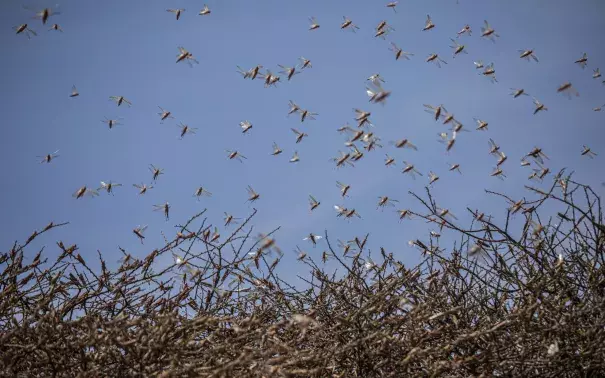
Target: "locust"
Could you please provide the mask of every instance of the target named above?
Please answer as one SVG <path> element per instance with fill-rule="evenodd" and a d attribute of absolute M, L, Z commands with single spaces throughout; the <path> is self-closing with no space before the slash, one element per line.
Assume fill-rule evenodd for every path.
<path fill-rule="evenodd" d="M 101 186 L 101 187 L 98 188 L 97 191 L 104 190 L 109 194 L 113 195 L 113 190 L 115 187 L 119 187 L 123 185 L 122 184 L 111 182 L 113 181 L 110 181 L 107 183 L 103 181 L 100 182 Z"/>
<path fill-rule="evenodd" d="M 480 213 L 477 209 L 474 213 L 473 211 L 469 209 L 469 210 L 476 220 L 480 222 L 484 222 L 487 221 L 487 222 L 491 221 L 492 216 L 491 215 L 486 217 L 485 215 L 486 214 L 482 212 Z"/>
<path fill-rule="evenodd" d="M 294 153 L 292 157 L 289 161 L 291 163 L 295 163 L 299 161 L 300 160 L 297 151 L 294 151 Z"/>
<path fill-rule="evenodd" d="M 238 224 L 240 219 L 241 218 L 237 218 L 230 214 L 226 212 L 224 212 L 224 227 L 227 227 L 232 224 Z"/>
<path fill-rule="evenodd" d="M 296 246 L 296 248 L 294 252 L 298 254 L 297 260 L 301 261 L 305 259 L 307 255 L 308 254 L 299 248 L 301 247 Z"/>
<path fill-rule="evenodd" d="M 379 37 L 384 40 L 389 31 L 390 30 L 386 28 L 382 28 L 382 29 L 376 31 L 375 36 L 374 34 L 375 39 L 377 37 Z"/>
<path fill-rule="evenodd" d="M 302 56 L 298 58 L 301 61 L 302 65 L 301 64 L 301 69 L 304 69 L 308 67 L 308 68 L 312 68 L 311 61 L 311 60 L 305 58 L 305 57 Z"/>
<path fill-rule="evenodd" d="M 497 163 L 497 167 L 499 167 L 507 160 L 507 156 L 506 155 L 503 151 L 499 151 L 495 154 L 498 158 Z"/>
<path fill-rule="evenodd" d="M 496 82 L 498 81 L 496 78 L 495 73 L 496 71 L 494 67 L 494 63 L 490 63 L 489 65 L 485 67 L 485 68 L 481 74 L 482 75 L 488 77 L 492 82 Z"/>
<path fill-rule="evenodd" d="M 395 55 L 395 59 L 398 60 L 401 58 L 408 60 L 410 59 L 409 57 L 414 55 L 413 53 L 407 52 L 402 50 L 402 48 L 398 47 L 395 43 L 391 42 L 391 46 L 389 50 L 393 51 Z"/>
<path fill-rule="evenodd" d="M 273 143 L 273 152 L 270 154 L 274 156 L 281 154 L 283 151 L 274 141 Z"/>
<path fill-rule="evenodd" d="M 61 156 L 58 154 L 59 150 L 56 150 L 55 152 L 47 154 L 43 156 L 37 156 L 38 158 L 42 158 L 42 160 L 40 161 L 41 165 L 43 163 L 49 163 L 55 158 Z"/>
<path fill-rule="evenodd" d="M 477 126 L 476 130 L 488 130 L 489 123 L 480 119 L 476 118 L 473 118 L 477 124 Z"/>
<path fill-rule="evenodd" d="M 539 61 L 535 54 L 533 49 L 528 49 L 526 50 L 518 50 L 520 54 L 520 58 L 529 61 L 532 59 L 536 62 L 540 62 Z"/>
<path fill-rule="evenodd" d="M 316 208 L 320 206 L 321 202 L 317 200 L 316 199 L 316 198 L 311 195 L 309 195 L 309 199 L 310 211 L 312 211 L 316 209 Z"/>
<path fill-rule="evenodd" d="M 375 37 L 380 37 L 384 39 L 385 35 L 391 31 L 396 31 L 393 27 L 388 24 L 386 20 L 381 20 L 383 21 L 380 21 L 376 28 L 376 32 Z"/>
<path fill-rule="evenodd" d="M 437 67 L 441 68 L 441 63 L 447 64 L 447 62 L 439 57 L 438 54 L 434 53 L 432 53 L 426 58 L 426 62 L 433 62 Z"/>
<path fill-rule="evenodd" d="M 387 154 L 386 153 L 385 166 L 396 165 L 395 159 Z"/>
<path fill-rule="evenodd" d="M 296 72 L 296 67 L 288 67 L 281 65 L 278 64 L 279 67 L 282 68 L 282 72 L 281 70 L 280 73 L 286 76 L 288 80 L 289 82 L 293 76 L 298 74 L 301 72 L 297 71 Z"/>
<path fill-rule="evenodd" d="M 363 151 L 362 153 L 354 144 L 350 147 L 355 151 L 351 154 L 350 159 L 355 162 L 361 159 L 364 155 Z M 364 148 L 366 148 L 365 146 Z"/>
<path fill-rule="evenodd" d="M 570 100 L 573 94 L 577 97 L 579 96 L 579 92 L 572 86 L 571 82 L 565 82 L 557 88 L 557 93 L 561 93 L 565 95 L 569 98 Z"/>
<path fill-rule="evenodd" d="M 364 137 L 365 133 L 363 130 L 357 130 L 353 129 L 349 126 L 345 126 L 341 128 L 340 127 L 339 131 L 344 131 L 348 132 L 352 134 L 352 136 L 351 140 L 346 143 L 344 143 L 348 146 Z"/>
<path fill-rule="evenodd" d="M 457 57 L 455 56 L 461 53 L 468 54 L 468 53 L 465 49 L 466 46 L 464 45 L 459 44 L 457 41 L 451 38 L 449 39 L 452 41 L 453 45 L 449 46 L 454 50 L 453 53 L 453 58 Z"/>
<path fill-rule="evenodd" d="M 28 39 L 31 39 L 31 35 L 36 36 L 37 36 L 37 33 L 33 30 L 29 28 L 28 24 L 21 24 L 21 25 L 13 27 L 13 29 L 16 33 L 17 35 L 22 33 L 27 36 Z"/>
<path fill-rule="evenodd" d="M 461 170 L 460 169 L 460 164 L 456 163 L 452 164 L 448 164 L 449 166 L 449 171 L 456 171 L 460 174 L 462 174 Z"/>
<path fill-rule="evenodd" d="M 299 112 L 300 108 L 301 110 L 300 106 L 295 103 L 291 100 L 289 100 L 289 105 L 290 109 L 288 113 L 288 116 L 294 113 Z"/>
<path fill-rule="evenodd" d="M 98 194 L 100 193 L 92 189 L 86 187 L 88 186 L 84 186 L 80 188 L 79 188 L 73 195 L 71 195 L 77 199 L 83 198 L 84 196 L 88 196 L 92 197 L 100 195 Z"/>
<path fill-rule="evenodd" d="M 245 72 L 241 67 L 237 66 L 238 70 L 237 72 L 238 72 L 244 76 L 244 79 L 251 78 L 251 80 L 262 77 L 261 73 L 259 77 L 260 70 L 264 67 L 262 65 L 258 65 Z"/>
<path fill-rule="evenodd" d="M 137 226 L 137 227 L 133 229 L 133 233 L 140 239 L 141 244 L 144 244 L 143 241 L 145 238 L 144 233 L 148 226 L 146 225 L 144 226 Z"/>
<path fill-rule="evenodd" d="M 200 15 L 202 16 L 211 14 L 211 10 L 209 8 L 206 4 L 204 4 L 204 8 L 201 10 L 200 11 L 198 15 Z"/>
<path fill-rule="evenodd" d="M 440 138 L 439 137 L 438 142 L 445 144 L 446 144 L 446 152 L 449 152 L 453 147 L 455 145 L 457 133 L 454 130 L 451 137 L 445 132 L 437 133 Z"/>
<path fill-rule="evenodd" d="M 407 148 L 415 150 L 419 150 L 418 149 L 414 144 L 412 144 L 410 140 L 406 138 L 403 139 L 395 141 L 391 141 L 390 144 L 394 145 L 397 148 Z"/>
<path fill-rule="evenodd" d="M 528 96 L 529 94 L 525 92 L 525 90 L 524 89 L 520 89 L 510 88 L 512 90 L 511 95 L 515 98 L 517 98 L 522 95 Z"/>
<path fill-rule="evenodd" d="M 339 238 L 338 242 L 338 246 L 343 250 L 343 255 L 347 256 L 346 255 L 350 250 L 352 246 L 352 242 L 349 242 L 345 243 L 341 240 Z"/>
<path fill-rule="evenodd" d="M 194 193 L 193 196 L 197 197 L 198 202 L 200 198 L 201 197 L 203 196 L 210 197 L 212 196 L 212 193 L 208 191 L 208 190 L 201 186 L 197 188 Z"/>
<path fill-rule="evenodd" d="M 304 241 L 308 240 L 312 243 L 314 247 L 317 245 L 317 241 L 323 238 L 321 237 L 323 236 L 312 234 L 314 233 L 309 233 L 308 236 L 302 239 Z"/>
<path fill-rule="evenodd" d="M 422 31 L 427 31 L 435 27 L 435 24 L 433 23 L 431 18 L 430 15 L 427 15 L 427 17 L 424 28 L 423 27 Z"/>
<path fill-rule="evenodd" d="M 339 188 L 340 188 L 341 196 L 342 198 L 346 197 L 351 187 L 350 185 L 341 183 L 342 182 L 337 181 L 336 183 Z"/>
<path fill-rule="evenodd" d="M 254 202 L 260 198 L 260 195 L 249 185 L 248 184 L 247 190 L 249 197 L 247 201 L 245 202 L 250 202 L 250 203 Z"/>
<path fill-rule="evenodd" d="M 383 208 L 383 209 L 387 206 L 395 206 L 395 203 L 397 203 L 400 201 L 392 199 L 387 196 L 380 196 L 379 199 L 377 206 L 377 211 L 379 208 Z"/>
<path fill-rule="evenodd" d="M 270 70 L 267 69 L 265 74 L 260 74 L 263 79 L 264 77 L 264 87 L 266 88 L 272 86 L 276 86 L 277 82 L 281 81 L 280 80 L 280 77 L 272 74 Z"/>
<path fill-rule="evenodd" d="M 583 53 L 582 57 L 574 62 L 574 63 L 578 64 L 583 70 L 586 67 L 588 59 L 587 53 Z"/>
<path fill-rule="evenodd" d="M 179 20 L 182 13 L 183 11 L 184 13 L 185 9 L 168 9 L 165 11 L 175 14 L 176 20 Z"/>
<path fill-rule="evenodd" d="M 149 186 L 143 183 L 141 184 L 133 184 L 133 186 L 137 188 L 139 191 L 139 195 L 143 195 L 144 194 L 149 190 L 153 188 L 153 185 L 149 185 Z"/>
<path fill-rule="evenodd" d="M 304 137 L 307 137 L 308 135 L 307 133 L 298 131 L 297 129 L 291 128 L 292 132 L 296 134 L 296 143 L 300 143 Z"/>
<path fill-rule="evenodd" d="M 365 239 L 361 240 L 357 237 L 354 238 L 354 240 L 348 242 L 355 242 L 360 252 L 362 251 L 366 243 L 369 236 L 369 232 L 364 238 Z"/>
<path fill-rule="evenodd" d="M 529 153 L 524 156 L 527 157 L 531 157 L 533 158 L 538 162 L 543 164 L 544 162 L 543 158 L 544 159 L 549 159 L 547 155 L 543 152 L 541 148 L 537 147 L 534 147 Z"/>
<path fill-rule="evenodd" d="M 177 47 L 179 51 L 179 54 L 177 54 L 177 58 L 176 63 L 187 61 L 187 62 L 191 68 L 192 66 L 192 62 L 198 64 L 199 64 L 199 60 L 198 62 L 194 57 L 192 53 L 191 53 L 183 47 L 179 46 L 180 47 Z"/>
<path fill-rule="evenodd" d="M 493 155 L 497 155 L 500 148 L 500 146 L 496 144 L 492 138 L 490 138 L 488 142 L 490 148 L 490 152 L 489 153 Z"/>
<path fill-rule="evenodd" d="M 167 202 L 163 203 L 165 204 L 153 205 L 154 211 L 163 211 L 164 213 L 165 218 L 168 222 L 169 218 L 170 204 Z"/>
<path fill-rule="evenodd" d="M 408 242 L 409 246 L 413 247 L 415 246 L 422 250 L 423 252 L 423 254 L 430 253 L 432 252 L 432 248 L 427 247 L 425 243 L 424 243 L 418 239 L 414 239 L 416 240 L 411 240 Z"/>
<path fill-rule="evenodd" d="M 547 167 L 542 166 L 539 162 L 536 162 L 539 168 L 535 169 L 533 169 L 534 173 L 533 177 L 531 175 L 530 178 L 534 178 L 535 178 L 540 181 L 542 181 L 546 175 L 550 174 L 550 169 Z"/>
<path fill-rule="evenodd" d="M 440 117 L 444 119 L 443 122 L 444 125 L 449 123 L 451 122 L 456 122 L 454 114 L 448 112 L 446 108 L 443 105 L 442 107 L 441 106 L 442 110 Z"/>
<path fill-rule="evenodd" d="M 152 164 L 150 164 L 149 169 L 152 173 L 152 177 L 153 181 L 157 181 L 160 175 L 164 174 L 164 170 L 156 167 Z"/>
<path fill-rule="evenodd" d="M 548 109 L 548 108 L 534 97 L 533 100 L 535 107 L 533 114 L 535 115 L 536 114 L 541 111 L 547 111 Z"/>
<path fill-rule="evenodd" d="M 44 25 L 46 23 L 48 19 L 48 18 L 52 16 L 61 14 L 62 13 L 56 11 L 51 8 L 45 8 L 39 11 L 35 11 L 35 10 L 27 6 L 23 6 L 25 9 L 36 12 L 34 17 L 32 18 L 36 19 L 40 19 Z"/>
<path fill-rule="evenodd" d="M 349 153 L 345 153 L 341 151 L 338 151 L 340 155 L 330 160 L 333 161 L 336 163 L 336 167 L 339 168 L 344 166 L 347 164 L 353 167 L 353 163 L 349 161 L 349 158 L 351 158 L 351 154 Z"/>
<path fill-rule="evenodd" d="M 581 153 L 582 156 L 587 156 L 592 159 L 593 158 L 598 155 L 592 151 L 591 150 L 590 148 L 585 145 L 583 145 L 583 149 Z"/>
<path fill-rule="evenodd" d="M 193 128 L 181 122 L 179 125 L 175 125 L 181 129 L 179 140 L 180 139 L 182 140 L 186 134 L 195 134 L 197 129 L 198 128 Z"/>
<path fill-rule="evenodd" d="M 217 227 L 214 227 L 214 231 L 210 238 L 209 243 L 212 243 L 217 242 L 220 237 L 220 234 Z"/>
<path fill-rule="evenodd" d="M 470 26 L 471 25 L 466 24 L 461 30 L 457 32 L 457 38 L 464 34 L 468 34 L 470 37 L 472 33 L 472 30 Z"/>
<path fill-rule="evenodd" d="M 320 26 L 315 17 L 310 17 L 309 19 L 310 25 L 309 30 L 315 30 L 319 28 Z"/>
<path fill-rule="evenodd" d="M 160 110 L 161 111 L 157 114 L 159 115 L 162 122 L 163 124 L 163 121 L 169 118 L 174 118 L 171 112 L 166 110 L 159 106 L 158 107 Z"/>
<path fill-rule="evenodd" d="M 242 120 L 239 124 L 242 130 L 242 133 L 245 133 L 249 131 L 253 126 L 251 122 L 247 120 L 243 121 Z"/>
<path fill-rule="evenodd" d="M 414 165 L 409 163 L 405 161 L 403 161 L 404 167 L 402 170 L 402 173 L 408 173 L 414 180 L 416 174 L 423 176 L 423 174 L 416 169 Z"/>
<path fill-rule="evenodd" d="M 443 108 L 443 105 L 434 106 L 427 104 L 422 105 L 426 108 L 424 112 L 431 113 L 435 116 L 434 117 L 435 121 L 438 121 L 441 116 Z"/>
<path fill-rule="evenodd" d="M 318 113 L 310 112 L 309 110 L 303 109 L 299 109 L 298 112 L 300 113 L 301 117 L 301 122 L 304 122 L 306 119 L 315 120 L 315 118 L 314 116 L 318 115 Z"/>
<path fill-rule="evenodd" d="M 122 118 L 114 119 L 108 119 L 106 116 L 104 121 L 103 119 L 101 122 L 105 123 L 108 125 L 109 129 L 111 129 L 115 126 L 117 125 L 121 125 L 122 124 L 118 121 Z"/>
<path fill-rule="evenodd" d="M 353 109 L 356 114 L 355 120 L 358 122 L 358 127 L 361 127 L 366 124 L 372 126 L 372 124 L 369 118 L 371 116 L 371 112 L 367 112 L 357 108 Z"/>
<path fill-rule="evenodd" d="M 123 96 L 110 96 L 109 99 L 116 102 L 117 106 L 120 106 L 125 103 L 126 104 L 130 107 L 133 104 Z"/>
<path fill-rule="evenodd" d="M 404 218 L 411 219 L 413 216 L 409 209 L 399 209 L 401 210 L 397 210 L 397 212 L 399 215 L 399 222 L 401 222 Z"/>
<path fill-rule="evenodd" d="M 375 136 L 370 137 L 367 133 L 362 140 L 366 144 L 363 148 L 367 150 L 367 151 L 371 151 L 377 147 L 384 147 L 379 142 L 380 140 L 381 139 Z M 355 149 L 359 154 L 359 152 L 356 147 Z M 357 160 L 359 159 L 354 159 Z"/>
<path fill-rule="evenodd" d="M 236 159 L 243 163 L 243 160 L 241 159 L 247 159 L 246 157 L 239 152 L 238 151 L 224 150 L 228 153 L 228 157 L 230 160 L 235 159 Z"/>
<path fill-rule="evenodd" d="M 344 16 L 343 17 L 343 21 L 341 25 L 340 26 L 341 29 L 347 29 L 353 31 L 351 32 L 355 32 L 360 28 L 352 22 L 348 17 Z"/>
<path fill-rule="evenodd" d="M 452 218 L 456 220 L 459 219 L 448 209 L 439 209 L 438 207 L 438 211 L 437 215 L 441 218 Z"/>
<path fill-rule="evenodd" d="M 367 78 L 366 80 L 371 82 L 374 84 L 378 83 L 378 84 L 386 82 L 379 73 L 376 73 Z"/>
<path fill-rule="evenodd" d="M 470 131 L 463 128 L 463 124 L 458 121 L 455 119 L 453 119 L 453 124 L 451 130 L 451 131 L 455 133 L 464 132 L 468 132 Z"/>
<path fill-rule="evenodd" d="M 484 27 L 481 27 L 481 37 L 487 38 L 491 40 L 493 42 L 495 42 L 495 37 L 499 37 L 499 35 L 494 31 L 496 30 L 492 28 L 487 21 L 488 20 L 484 20 Z"/>
<path fill-rule="evenodd" d="M 370 97 L 369 101 L 375 103 L 380 103 L 384 104 L 387 98 L 391 96 L 391 91 L 385 90 L 382 86 L 379 81 L 371 81 L 372 86 L 366 88 L 366 94 Z"/>

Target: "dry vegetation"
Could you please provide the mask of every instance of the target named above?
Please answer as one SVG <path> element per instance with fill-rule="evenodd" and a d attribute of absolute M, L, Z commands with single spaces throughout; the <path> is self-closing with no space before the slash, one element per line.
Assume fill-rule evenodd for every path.
<path fill-rule="evenodd" d="M 605 372 L 605 321 L 604 227 L 599 198 L 590 188 L 559 175 L 549 191 L 527 188 L 533 200 L 520 203 L 512 199 L 493 198 L 511 203 L 506 219 L 498 220 L 475 213 L 473 224 L 465 230 L 440 214 L 429 192 L 417 197 L 425 211 L 413 215 L 442 224 L 444 232 L 460 234 L 454 246 L 438 246 L 438 238 L 416 243 L 424 257 L 419 265 L 410 269 L 399 262 L 397 254 L 410 253 L 409 247 L 392 255 L 381 249 L 381 261 L 367 259 L 371 238 L 358 237 L 345 254 L 326 233 L 329 249 L 324 256 L 300 256 L 299 261 L 309 267 L 306 290 L 291 286 L 277 275 L 281 254 L 271 233 L 260 238 L 253 236 L 249 218 L 231 235 L 213 240 L 209 225 L 201 213 L 191 219 L 173 240 L 142 259 L 125 256 L 119 269 L 110 271 L 99 254 L 99 269 L 91 268 L 93 256 L 64 241 L 56 243 L 62 253 L 54 262 L 26 248 L 35 239 L 61 225 L 52 223 L 0 256 L 0 370 L 4 376 L 70 376 L 252 377 L 513 376 L 603 376 Z M 340 265 L 338 275 L 323 269 L 321 258 L 331 259 Z M 176 255 L 175 263 L 159 271 L 158 257 Z M 539 216 L 548 209 L 563 209 L 557 216 L 546 219 Z"/>

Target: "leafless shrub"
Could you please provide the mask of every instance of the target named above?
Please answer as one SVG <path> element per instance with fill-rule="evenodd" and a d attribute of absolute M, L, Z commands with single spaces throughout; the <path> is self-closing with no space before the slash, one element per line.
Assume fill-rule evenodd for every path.
<path fill-rule="evenodd" d="M 461 238 L 445 249 L 442 238 L 428 237 L 415 243 L 424 255 L 421 263 L 410 269 L 382 248 L 370 260 L 368 235 L 357 238 L 346 254 L 334 249 L 327 231 L 328 250 L 322 258 L 335 260 L 345 274 L 335 274 L 307 255 L 299 261 L 309 267 L 306 289 L 292 286 L 279 277 L 277 267 L 282 256 L 271 232 L 258 239 L 249 224 L 256 210 L 230 236 L 214 239 L 202 211 L 180 227 L 176 237 L 141 260 L 125 254 L 120 267 L 110 271 L 99 252 L 98 263 L 84 261 L 75 244 L 57 242 L 61 255 L 53 262 L 45 260 L 40 250 L 29 264 L 28 246 L 34 239 L 64 224 L 50 224 L 0 256 L 0 373 L 6 376 L 75 376 L 243 377 L 522 376 L 596 376 L 605 374 L 605 283 L 604 260 L 605 230 L 600 199 L 591 189 L 561 174 L 548 190 L 527 187 L 530 199 L 518 200 L 493 192 L 508 204 L 507 215 L 501 222 L 469 209 L 475 219 L 467 229 L 455 223 L 438 207 L 429 190 L 424 197 L 413 194 L 425 208 L 413 213 Z M 163 255 L 176 262 L 167 266 L 156 261 Z M 547 212 L 559 213 L 544 219 Z"/>

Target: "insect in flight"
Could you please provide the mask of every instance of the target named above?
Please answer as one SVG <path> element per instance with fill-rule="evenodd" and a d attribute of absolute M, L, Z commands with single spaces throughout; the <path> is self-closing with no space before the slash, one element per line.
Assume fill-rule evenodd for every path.
<path fill-rule="evenodd" d="M 42 164 L 43 163 L 49 163 L 54 159 L 57 157 L 61 156 L 58 154 L 59 150 L 56 150 L 55 152 L 42 156 L 38 156 L 36 157 L 41 158 L 43 159 L 39 162 Z"/>
<path fill-rule="evenodd" d="M 192 63 L 200 64 L 198 63 L 200 62 L 196 60 L 192 54 L 183 47 L 178 47 L 179 53 L 178 55 L 177 53 L 177 58 L 176 63 L 183 62 L 181 61 L 185 61 L 190 65 L 188 66 L 193 67 Z"/>
<path fill-rule="evenodd" d="M 209 8 L 205 3 L 204 6 L 204 7 L 201 11 L 200 9 L 199 15 L 203 15 L 202 16 L 211 14 L 211 10 Z"/>
<path fill-rule="evenodd" d="M 15 34 L 20 34 L 22 33 L 27 36 L 28 39 L 31 39 L 31 35 L 36 36 L 37 36 L 37 33 L 31 29 L 29 28 L 28 24 L 21 24 L 21 25 L 13 27 L 13 30 L 17 33 Z"/>
<path fill-rule="evenodd" d="M 176 20 L 179 20 L 182 13 L 183 11 L 184 13 L 185 9 L 168 9 L 165 11 L 175 14 Z"/>
<path fill-rule="evenodd" d="M 34 10 L 34 9 L 27 6 L 23 6 L 25 9 L 36 12 L 34 17 L 32 18 L 36 19 L 40 19 L 44 25 L 46 23 L 48 19 L 48 18 L 52 16 L 62 14 L 52 8 L 45 8 L 39 11 Z M 55 9 L 59 6 L 57 5 L 56 4 Z"/>

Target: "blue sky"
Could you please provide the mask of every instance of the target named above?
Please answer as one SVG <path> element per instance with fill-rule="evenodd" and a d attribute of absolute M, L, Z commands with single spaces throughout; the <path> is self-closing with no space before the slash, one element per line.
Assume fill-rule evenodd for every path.
<path fill-rule="evenodd" d="M 223 211 L 244 218 L 253 210 L 246 202 L 248 184 L 261 194 L 254 223 L 258 233 L 282 226 L 276 238 L 288 256 L 286 270 L 298 274 L 305 269 L 292 263 L 296 244 L 319 258 L 324 242 L 314 249 L 301 239 L 310 232 L 322 234 L 327 228 L 334 243 L 371 232 L 370 245 L 375 251 L 381 245 L 407 263 L 418 261 L 419 253 L 407 245 L 408 239 L 427 238 L 428 226 L 420 220 L 399 223 L 394 209 L 376 211 L 378 196 L 387 195 L 399 201 L 397 208 L 421 209 L 407 191 L 423 192 L 429 169 L 441 176 L 433 190 L 439 204 L 452 210 L 464 225 L 470 222 L 466 206 L 501 215 L 503 203 L 486 195 L 483 189 L 498 190 L 515 198 L 530 197 L 523 189 L 531 170 L 518 162 L 536 144 L 552 158 L 546 164 L 553 172 L 564 167 L 575 171 L 575 179 L 595 186 L 603 195 L 604 113 L 591 110 L 605 103 L 605 85 L 592 77 L 593 68 L 604 67 L 605 3 L 597 0 L 576 2 L 557 0 L 515 1 L 401 1 L 396 13 L 385 7 L 386 1 L 223 1 L 208 0 L 211 15 L 197 16 L 204 2 L 108 1 L 96 4 L 64 0 L 59 7 L 62 14 L 51 17 L 45 27 L 16 1 L 2 2 L 0 16 L 2 22 L 0 67 L 3 125 L 0 129 L 0 168 L 4 175 L 0 198 L 0 243 L 4 249 L 50 222 L 71 222 L 69 226 L 42 237 L 36 246 L 48 245 L 48 253 L 56 252 L 54 242 L 77 243 L 83 257 L 94 257 L 98 248 L 110 262 L 119 259 L 118 245 L 141 257 L 163 243 L 161 230 L 172 237 L 175 226 L 207 206 L 210 223 L 222 225 Z M 375 134 L 383 140 L 384 148 L 369 152 L 353 167 L 337 170 L 329 160 L 345 149 L 345 137 L 335 130 L 353 119 L 355 106 L 372 112 Z M 236 71 L 237 65 L 247 69 L 259 63 L 277 73 L 279 64 L 293 66 L 301 55 L 312 60 L 313 67 L 274 88 L 264 88 L 261 80 L 244 80 Z M 473 132 L 461 134 L 453 150 L 447 155 L 436 134 L 447 129 L 424 112 L 422 104 L 442 104 Z M 368 103 L 365 78 L 380 72 L 392 94 L 385 106 Z M 84 184 L 96 188 L 101 180 L 125 184 L 110 196 L 76 200 L 70 195 Z M 490 136 L 510 158 L 502 167 L 508 176 L 504 182 L 490 176 L 496 160 L 487 153 Z M 474 34 L 460 38 L 470 54 L 452 58 L 450 38 L 468 22 Z M 166 169 L 154 188 L 142 197 L 131 184 L 151 181 L 149 163 Z M 302 123 L 294 116 L 287 117 L 289 100 L 319 114 L 316 120 Z M 509 88 L 523 88 L 550 108 L 534 116 L 531 97 L 511 98 Z M 348 223 L 335 217 L 334 204 L 357 208 L 363 219 Z M 495 62 L 497 84 L 478 74 L 472 61 Z M 200 65 L 175 64 L 178 45 L 187 48 L 199 61 Z M 483 20 L 488 20 L 500 36 L 495 43 L 479 37 Z M 400 173 L 403 159 L 413 163 L 425 175 L 414 180 Z M 384 40 L 374 38 L 374 27 L 383 19 L 396 29 Z M 571 81 L 581 95 L 569 100 L 555 91 L 565 81 Z M 396 150 L 387 142 L 406 137 L 416 143 L 418 151 Z M 415 54 L 410 60 L 395 61 L 389 41 Z M 9 28 L 27 22 L 39 35 L 29 40 Z M 141 246 L 130 230 L 148 223 L 146 244 Z M 173 206 L 169 222 L 151 206 L 167 201 Z M 523 61 L 516 50 L 534 48 L 540 63 Z M 60 157 L 48 165 L 38 163 L 38 156 L 60 149 Z M 248 159 L 243 163 L 227 159 L 225 149 L 240 150 Z M 440 69 L 424 60 L 434 51 L 448 62 Z M 344 15 L 360 27 L 357 33 L 339 30 Z M 342 201 L 335 181 L 352 184 L 350 197 Z M 118 107 L 108 98 L 120 94 L 133 102 L 133 107 Z M 197 202 L 192 194 L 201 184 L 214 194 Z M 199 129 L 179 140 L 179 121 Z M 158 105 L 171 111 L 176 118 L 160 124 Z M 307 196 L 312 193 L 323 204 L 309 215 Z M 488 132 L 475 131 L 473 116 L 490 122 Z M 110 131 L 101 119 L 121 117 L 123 123 Z M 600 155 L 592 160 L 580 155 L 584 143 Z M 297 146 L 291 126 L 310 134 Z M 250 119 L 254 129 L 242 135 L 238 122 Z M 166 8 L 187 8 L 178 22 Z M 588 66 L 583 70 L 572 62 L 588 53 Z M 384 167 L 385 152 L 396 158 L 396 167 Z M 274 140 L 285 152 L 278 157 L 270 156 Z M 437 27 L 422 33 L 427 13 Z M 448 171 L 448 163 L 460 163 L 463 175 Z M 321 28 L 309 32 L 310 17 L 316 16 Z M 296 149 L 301 157 L 297 165 L 287 162 Z M 65 32 L 46 31 L 54 23 L 59 23 Z M 29 5 L 39 9 L 53 4 L 41 1 Z M 69 98 L 74 83 L 81 96 Z"/>

